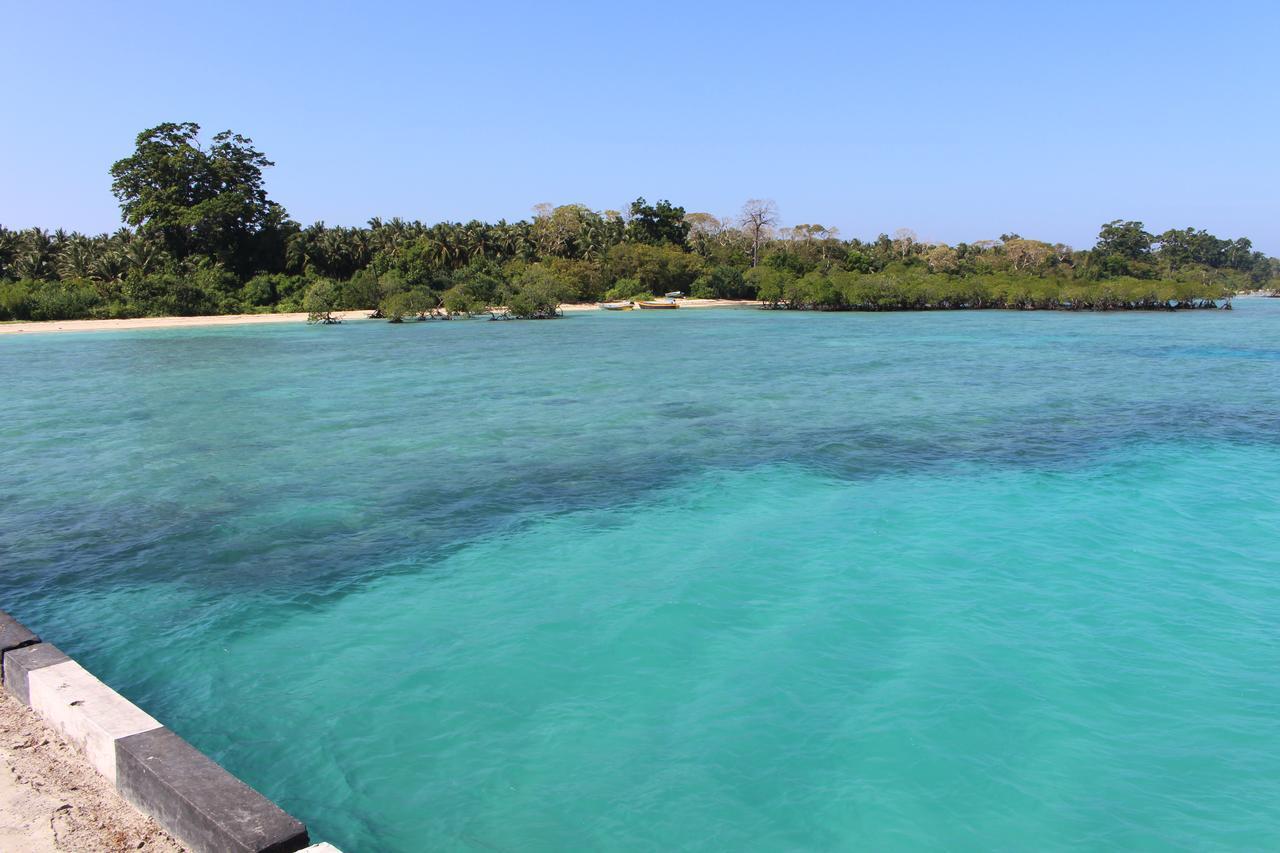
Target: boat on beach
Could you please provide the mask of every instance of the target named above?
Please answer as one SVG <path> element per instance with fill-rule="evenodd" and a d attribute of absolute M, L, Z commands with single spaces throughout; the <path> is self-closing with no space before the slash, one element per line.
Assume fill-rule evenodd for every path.
<path fill-rule="evenodd" d="M 650 301 L 641 301 L 637 303 L 638 307 L 642 309 L 677 309 L 681 306 L 672 298 L 666 298 L 666 299 Z"/>

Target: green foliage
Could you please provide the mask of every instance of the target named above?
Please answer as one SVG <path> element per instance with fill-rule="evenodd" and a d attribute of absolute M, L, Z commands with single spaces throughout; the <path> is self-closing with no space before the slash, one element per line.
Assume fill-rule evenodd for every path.
<path fill-rule="evenodd" d="M 611 248 L 606 264 L 610 278 L 615 281 L 621 278 L 637 279 L 644 291 L 659 294 L 675 291 L 689 292 L 693 282 L 703 270 L 703 261 L 698 256 L 671 246 L 655 246 L 639 243 L 624 243 Z"/>
<path fill-rule="evenodd" d="M 535 264 L 522 271 L 504 288 L 503 302 L 510 316 L 522 319 L 544 319 L 558 316 L 560 306 L 571 293 L 570 287 L 545 266 Z"/>
<path fill-rule="evenodd" d="M 785 303 L 790 307 L 788 299 L 789 286 L 794 277 L 788 272 L 767 266 L 757 266 L 746 271 L 744 275 L 745 283 L 756 291 L 756 298 L 770 307 L 779 307 Z"/>
<path fill-rule="evenodd" d="M 390 323 L 401 323 L 407 318 L 415 316 L 419 319 L 426 319 L 439 303 L 432 293 L 424 288 L 411 288 L 392 293 L 383 300 L 379 307 L 380 312 Z"/>
<path fill-rule="evenodd" d="M 306 291 L 312 281 L 302 276 L 279 274 L 274 277 L 277 299 L 273 307 L 276 311 L 289 312 L 295 312 L 303 310 L 302 304 Z"/>
<path fill-rule="evenodd" d="M 333 313 L 338 310 L 341 297 L 341 289 L 337 282 L 326 278 L 322 278 L 314 281 L 308 288 L 302 302 L 303 308 L 308 314 L 308 323 L 329 323 L 334 321 Z"/>
<path fill-rule="evenodd" d="M 289 276 L 281 274 L 258 274 L 244 283 L 239 292 L 239 301 L 244 310 L 249 311 L 258 308 L 270 307 L 280 301 L 282 289 L 287 289 Z"/>
<path fill-rule="evenodd" d="M 380 284 L 379 277 L 373 270 L 366 268 L 355 273 L 341 286 L 340 304 L 344 310 L 356 310 L 369 309 L 380 305 L 384 297 Z"/>
<path fill-rule="evenodd" d="M 505 280 L 500 269 L 491 261 L 479 259 L 452 274 L 452 290 L 457 291 L 458 296 L 464 297 L 468 303 L 479 307 L 474 313 L 478 313 L 487 307 L 496 303 Z"/>
<path fill-rule="evenodd" d="M 500 270 L 490 261 L 478 259 L 473 261 L 467 266 L 454 272 L 451 279 L 453 285 L 441 295 L 441 305 L 450 316 L 456 315 L 471 316 L 485 312 L 491 306 L 497 303 L 505 285 L 505 281 Z"/>
<path fill-rule="evenodd" d="M 797 276 L 804 274 L 813 268 L 812 264 L 806 263 L 804 258 L 795 253 L 789 252 L 780 247 L 779 249 L 765 252 L 760 260 L 760 265 L 787 272 Z"/>
<path fill-rule="evenodd" d="M 543 259 L 560 258 L 582 260 L 597 260 L 612 246 L 624 239 L 624 224 L 616 213 L 600 214 L 582 205 L 572 204 L 555 207 L 540 204 L 534 209 L 538 212 L 532 223 L 518 223 L 506 233 L 506 237 L 485 241 L 486 248 L 505 249 L 514 256 L 529 260 L 530 249 Z M 477 235 L 489 227 L 475 223 Z M 467 256 L 474 258 L 474 251 Z"/>
<path fill-rule="evenodd" d="M 195 316 L 217 313 L 232 313 L 240 310 L 240 303 L 227 293 L 227 288 L 234 285 L 235 280 L 223 271 L 215 269 L 202 269 L 193 274 L 183 275 L 168 272 L 143 276 L 131 276 L 121 285 L 120 293 L 127 306 L 129 316 Z"/>
<path fill-rule="evenodd" d="M 761 267 L 747 273 L 759 286 L 759 297 L 767 307 L 810 310 L 854 310 L 858 311 L 976 309 L 1061 310 L 1145 310 L 1213 307 L 1232 292 L 1220 284 L 1181 280 L 1149 280 L 1127 277 L 1098 282 L 1006 272 L 958 278 L 925 274 L 918 267 L 900 266 L 880 273 L 864 274 L 838 270 L 830 273 L 812 272 L 797 278 L 783 271 Z"/>
<path fill-rule="evenodd" d="M 649 205 L 642 196 L 630 205 L 631 218 L 627 225 L 627 237 L 631 241 L 653 245 L 669 245 L 686 248 L 690 225 L 685 220 L 685 208 L 674 206 L 667 200 L 661 200 L 655 205 Z"/>
<path fill-rule="evenodd" d="M 653 293 L 645 290 L 639 281 L 633 278 L 623 278 L 616 281 L 613 286 L 604 295 L 605 301 L 634 301 L 647 300 L 655 298 Z"/>
<path fill-rule="evenodd" d="M 139 133 L 134 154 L 116 162 L 111 169 L 113 192 L 120 201 L 123 218 L 143 235 L 159 239 L 174 258 L 181 260 L 199 253 L 241 273 L 248 273 L 259 254 L 260 235 L 269 228 L 279 232 L 288 223 L 282 209 L 270 201 L 263 187 L 262 170 L 274 164 L 254 148 L 251 140 L 227 130 L 215 135 L 207 149 L 198 144 L 199 124 L 187 122 L 162 124 Z M 272 234 L 267 242 L 279 243 L 278 235 Z"/>
<path fill-rule="evenodd" d="M 0 321 L 31 320 L 31 292 L 33 285 L 32 281 L 0 281 Z"/>
<path fill-rule="evenodd" d="M 28 281 L 0 282 L 0 320 L 63 320 L 94 316 L 104 304 L 101 296 L 91 283 L 83 280 L 53 281 Z"/>
<path fill-rule="evenodd" d="M 195 123 L 165 123 L 139 133 L 134 153 L 111 166 L 112 184 L 128 228 L 94 236 L 33 228 L 17 231 L 0 227 L 0 320 L 302 310 L 323 318 L 338 310 L 378 308 L 403 318 L 442 309 L 450 315 L 468 315 L 505 304 L 511 316 L 554 316 L 562 302 L 632 299 L 679 290 L 700 298 L 761 299 L 768 307 L 823 310 L 914 310 L 948 308 L 1154 308 L 1202 305 L 1246 289 L 1280 289 L 1280 262 L 1254 250 L 1248 238 L 1220 238 L 1196 228 L 1171 229 L 1155 236 L 1141 222 L 1117 219 L 1102 226 L 1095 247 L 1081 251 L 1008 233 L 995 240 L 947 245 L 923 242 L 906 228 L 865 241 L 839 238 L 834 230 L 814 223 L 779 227 L 777 207 L 769 200 L 751 199 L 735 221 L 639 197 L 624 215 L 576 204 L 538 205 L 531 220 L 426 224 L 416 221 L 372 219 L 365 227 L 327 226 L 320 221 L 302 229 L 265 192 L 262 173 L 272 163 L 248 139 L 227 130 L 201 146 Z"/>
<path fill-rule="evenodd" d="M 1139 260 L 1150 254 L 1154 237 L 1145 231 L 1143 222 L 1114 220 L 1102 226 L 1095 251 L 1104 256 L 1115 256 L 1130 260 Z"/>
<path fill-rule="evenodd" d="M 553 257 L 542 261 L 568 288 L 567 302 L 591 302 L 598 301 L 606 289 L 604 268 L 599 260 L 570 259 Z"/>
<path fill-rule="evenodd" d="M 756 294 L 755 287 L 748 285 L 741 268 L 721 264 L 713 267 L 699 275 L 690 288 L 690 295 L 695 298 L 730 299 L 754 299 Z"/>
<path fill-rule="evenodd" d="M 441 306 L 450 317 L 457 316 L 463 316 L 467 317 L 482 313 L 487 310 L 489 303 L 475 298 L 468 294 L 465 288 L 460 285 L 456 285 L 444 292 L 441 297 Z"/>

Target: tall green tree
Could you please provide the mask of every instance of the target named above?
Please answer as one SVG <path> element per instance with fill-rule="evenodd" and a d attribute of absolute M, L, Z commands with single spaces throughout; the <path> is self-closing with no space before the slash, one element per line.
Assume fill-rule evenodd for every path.
<path fill-rule="evenodd" d="M 158 238 L 173 257 L 181 261 L 193 255 L 203 255 L 242 275 L 252 272 L 264 241 L 264 231 L 288 227 L 283 208 L 269 200 L 263 184 L 263 170 L 273 165 L 247 138 L 228 130 L 214 135 L 207 149 L 199 141 L 200 126 L 192 122 L 160 124 L 137 135 L 135 152 L 111 166 L 112 189 L 120 204 L 124 221 L 146 236 Z"/>
<path fill-rule="evenodd" d="M 1101 227 L 1095 251 L 1103 255 L 1113 255 L 1132 260 L 1142 259 L 1149 255 L 1155 238 L 1145 230 L 1143 222 L 1137 221 L 1130 221 L 1114 220 Z"/>
<path fill-rule="evenodd" d="M 666 200 L 661 200 L 653 205 L 648 204 L 642 196 L 630 205 L 631 218 L 627 225 L 627 236 L 631 241 L 653 245 L 672 245 L 682 248 L 686 247 L 691 224 L 685 220 L 686 211 L 683 207 L 675 206 Z"/>

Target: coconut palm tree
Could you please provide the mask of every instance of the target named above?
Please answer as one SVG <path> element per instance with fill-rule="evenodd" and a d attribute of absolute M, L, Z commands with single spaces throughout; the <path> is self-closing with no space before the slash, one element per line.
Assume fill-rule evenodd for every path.
<path fill-rule="evenodd" d="M 117 283 L 123 280 L 130 267 L 126 259 L 126 250 L 121 250 L 117 248 L 110 248 L 95 255 L 90 268 L 90 278 L 100 283 Z M 144 274 L 151 270 L 139 270 Z"/>
<path fill-rule="evenodd" d="M 10 269 L 20 244 L 20 237 L 19 233 L 0 225 L 0 281 L 10 277 Z"/>
<path fill-rule="evenodd" d="M 53 238 L 44 229 L 32 228 L 21 232 L 12 263 L 12 271 L 17 278 L 34 280 L 53 277 L 54 270 L 55 248 Z"/>
<path fill-rule="evenodd" d="M 95 259 L 101 249 L 89 238 L 77 234 L 64 243 L 57 255 L 56 268 L 61 279 L 87 279 L 91 277 Z"/>
<path fill-rule="evenodd" d="M 140 238 L 133 240 L 114 254 L 119 258 L 119 262 L 130 270 L 146 275 L 157 272 L 164 266 L 167 259 L 167 254 L 161 245 L 156 241 Z"/>

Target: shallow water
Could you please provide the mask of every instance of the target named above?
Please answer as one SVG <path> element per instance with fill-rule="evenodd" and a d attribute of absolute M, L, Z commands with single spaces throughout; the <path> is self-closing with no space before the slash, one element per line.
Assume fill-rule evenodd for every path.
<path fill-rule="evenodd" d="M 991 312 L 865 315 L 710 311 L 575 315 L 559 322 L 253 327 L 0 338 L 0 603 L 347 852 L 453 850 L 1260 848 L 1280 846 L 1280 774 L 1280 300 L 1238 300 L 1236 312 L 1088 315 Z"/>

